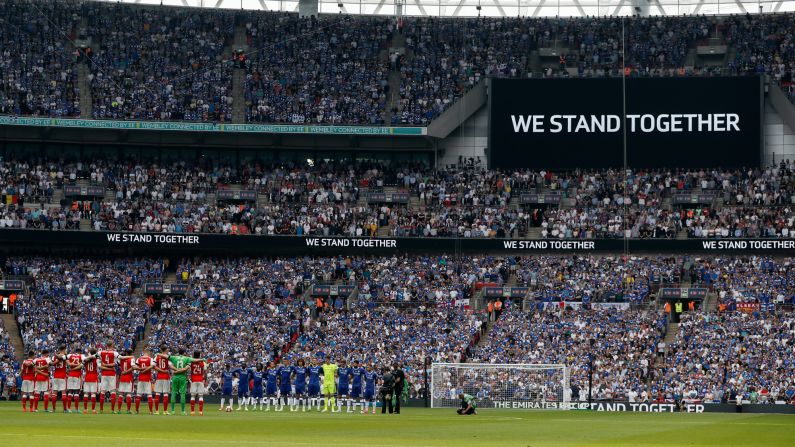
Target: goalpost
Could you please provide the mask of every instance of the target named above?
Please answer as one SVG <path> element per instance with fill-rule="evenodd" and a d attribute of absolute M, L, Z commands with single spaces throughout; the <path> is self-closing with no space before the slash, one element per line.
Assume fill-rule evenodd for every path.
<path fill-rule="evenodd" d="M 494 364 L 460 363 L 433 363 L 431 370 L 431 408 L 456 408 L 460 406 L 459 393 L 470 394 L 476 398 L 478 408 L 556 409 L 567 409 L 570 399 L 569 370 L 564 364 Z"/>

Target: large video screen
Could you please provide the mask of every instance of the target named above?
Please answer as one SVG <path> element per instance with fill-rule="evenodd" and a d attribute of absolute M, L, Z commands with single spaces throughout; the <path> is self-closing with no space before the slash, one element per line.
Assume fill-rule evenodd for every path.
<path fill-rule="evenodd" d="M 490 165 L 495 168 L 514 168 L 518 167 L 560 169 L 621 167 L 626 162 L 628 166 L 640 168 L 667 167 L 733 167 L 758 166 L 761 159 L 761 79 L 757 77 L 720 77 L 716 78 L 538 79 L 530 80 L 492 79 L 490 88 L 489 155 Z"/>

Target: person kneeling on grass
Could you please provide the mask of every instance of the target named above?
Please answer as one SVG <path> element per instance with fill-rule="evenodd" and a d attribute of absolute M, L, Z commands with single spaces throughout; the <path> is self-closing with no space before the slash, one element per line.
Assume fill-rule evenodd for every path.
<path fill-rule="evenodd" d="M 460 393 L 459 398 L 461 401 L 461 408 L 456 411 L 460 415 L 470 415 L 477 414 L 476 407 L 476 401 L 474 396 L 468 394 Z"/>

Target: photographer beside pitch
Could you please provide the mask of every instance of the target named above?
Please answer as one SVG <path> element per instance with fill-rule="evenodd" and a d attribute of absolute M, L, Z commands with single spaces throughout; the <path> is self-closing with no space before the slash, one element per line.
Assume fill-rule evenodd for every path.
<path fill-rule="evenodd" d="M 461 401 L 461 407 L 456 411 L 460 415 L 472 415 L 477 414 L 476 407 L 476 400 L 474 396 L 467 394 L 463 393 L 459 393 L 459 398 Z"/>

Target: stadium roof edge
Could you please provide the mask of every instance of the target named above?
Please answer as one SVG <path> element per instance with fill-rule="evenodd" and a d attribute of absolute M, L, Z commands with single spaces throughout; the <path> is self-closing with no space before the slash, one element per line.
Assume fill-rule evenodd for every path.
<path fill-rule="evenodd" d="M 795 0 L 575 0 L 358 0 L 318 0 L 318 12 L 325 14 L 384 15 L 396 15 L 397 8 L 402 8 L 402 16 L 481 17 L 557 17 L 618 16 L 648 15 L 655 16 L 700 15 L 724 15 L 754 13 L 779 13 L 795 11 Z M 186 7 L 298 12 L 298 0 L 91 0 L 99 2 Z"/>

